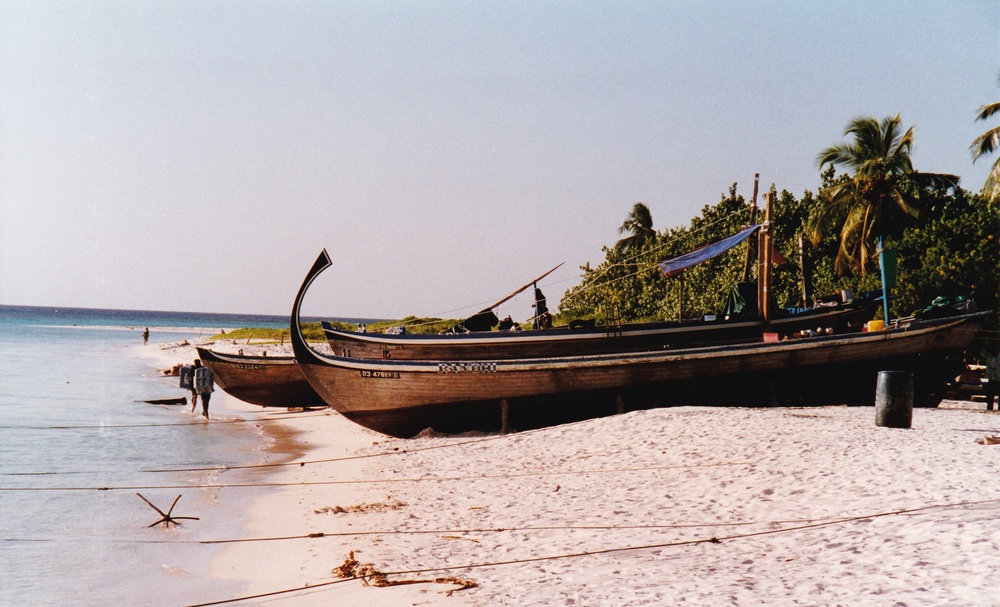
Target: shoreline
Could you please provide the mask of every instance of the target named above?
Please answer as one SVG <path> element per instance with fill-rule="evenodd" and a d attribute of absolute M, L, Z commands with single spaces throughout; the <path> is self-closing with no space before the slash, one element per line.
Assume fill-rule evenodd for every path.
<path fill-rule="evenodd" d="M 975 443 L 985 435 L 1000 434 L 1000 415 L 984 412 L 982 402 L 946 401 L 940 409 L 914 409 L 912 429 L 877 428 L 873 406 L 781 408 L 679 407 L 641 411 L 514 434 L 422 435 L 412 439 L 393 439 L 357 426 L 329 410 L 302 416 L 268 412 L 269 462 L 284 460 L 294 465 L 239 473 L 260 482 L 295 483 L 252 495 L 222 495 L 228 507 L 245 508 L 246 538 L 289 538 L 228 544 L 212 556 L 211 577 L 245 584 L 246 596 L 296 589 L 273 599 L 283 605 L 485 606 L 502 605 L 660 605 L 851 604 L 992 605 L 1000 568 L 999 491 L 995 489 L 1000 447 Z M 334 572 L 350 556 L 405 585 L 377 587 L 339 578 Z M 469 580 L 477 586 L 464 589 L 455 580 Z"/>
<path fill-rule="evenodd" d="M 428 602 L 427 590 L 408 585 L 386 588 L 366 588 L 360 581 L 339 579 L 331 573 L 351 552 L 350 542 L 332 544 L 328 538 L 351 532 L 352 521 L 338 521 L 337 510 L 381 509 L 379 491 L 349 482 L 368 476 L 366 459 L 353 459 L 357 453 L 389 438 L 349 422 L 332 410 L 306 411 L 264 408 L 241 402 L 217 387 L 212 400 L 212 410 L 242 418 L 251 413 L 264 424 L 256 424 L 267 440 L 259 466 L 221 472 L 238 476 L 240 483 L 271 483 L 277 485 L 317 482 L 321 485 L 278 486 L 264 493 L 243 494 L 229 489 L 217 496 L 221 508 L 239 511 L 244 531 L 239 538 L 215 538 L 208 577 L 245 587 L 241 597 L 296 588 L 281 603 L 299 606 L 328 605 L 332 595 L 321 592 L 311 594 L 303 587 L 337 581 L 336 600 L 358 605 L 407 606 L 418 603 L 431 606 L 445 603 Z M 149 344 L 145 355 L 153 357 L 158 372 L 180 363 L 190 363 L 197 356 L 195 345 L 205 345 L 223 351 L 254 353 L 264 350 L 273 356 L 291 355 L 289 344 L 204 342 Z M 303 536 L 321 532 L 330 537 L 294 539 L 283 541 L 243 541 L 256 538 Z M 318 460 L 339 459 L 337 463 L 297 466 L 292 463 Z M 205 601 L 229 601 L 240 597 L 210 596 Z M 238 604 L 253 604 L 251 598 Z M 453 599 L 446 604 L 459 606 Z M 369 592 L 379 590 L 377 598 Z"/>

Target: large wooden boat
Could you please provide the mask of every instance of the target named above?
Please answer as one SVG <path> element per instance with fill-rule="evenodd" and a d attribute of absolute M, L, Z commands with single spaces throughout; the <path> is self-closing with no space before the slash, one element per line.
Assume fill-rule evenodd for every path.
<path fill-rule="evenodd" d="M 671 350 L 496 360 L 377 360 L 319 354 L 307 346 L 299 325 L 300 305 L 311 283 L 331 263 L 324 250 L 310 270 L 295 299 L 291 317 L 291 339 L 295 355 L 308 382 L 326 402 L 349 419 L 385 434 L 407 438 L 428 427 L 445 432 L 499 429 L 506 425 L 522 429 L 609 414 L 617 410 L 676 404 L 826 404 L 866 397 L 871 403 L 879 370 L 916 371 L 920 379 L 968 346 L 987 312 L 912 324 L 891 330 L 786 340 L 774 342 L 737 343 Z"/>
<path fill-rule="evenodd" d="M 264 407 L 305 408 L 326 406 L 326 402 L 313 389 L 307 381 L 295 359 L 291 357 L 256 356 L 218 352 L 199 346 L 197 352 L 204 365 L 212 370 L 216 384 L 227 393 L 243 401 Z"/>

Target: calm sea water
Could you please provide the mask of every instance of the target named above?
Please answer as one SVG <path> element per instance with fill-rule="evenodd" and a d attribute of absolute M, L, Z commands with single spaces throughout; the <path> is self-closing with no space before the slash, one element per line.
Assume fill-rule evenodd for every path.
<path fill-rule="evenodd" d="M 154 358 L 147 355 L 159 342 L 174 342 L 218 333 L 218 329 L 253 326 L 286 327 L 287 317 L 271 317 L 0 306 L 0 605 L 182 605 L 240 595 L 240 583 L 214 581 L 207 577 L 214 549 L 198 541 L 241 536 L 241 513 L 225 508 L 227 492 L 253 489 L 206 489 L 195 485 L 240 481 L 240 472 L 149 472 L 153 470 L 250 464 L 262 461 L 266 439 L 254 423 L 224 423 L 228 419 L 254 419 L 257 414 L 225 409 L 226 395 L 217 390 L 211 424 L 189 411 L 190 407 L 143 404 L 144 399 L 187 396 L 174 379 L 156 372 Z M 137 496 L 139 492 L 165 512 L 178 495 L 182 496 L 172 514 L 200 517 L 179 527 L 147 527 L 160 516 Z M 141 330 L 150 327 L 150 345 L 142 345 Z"/>

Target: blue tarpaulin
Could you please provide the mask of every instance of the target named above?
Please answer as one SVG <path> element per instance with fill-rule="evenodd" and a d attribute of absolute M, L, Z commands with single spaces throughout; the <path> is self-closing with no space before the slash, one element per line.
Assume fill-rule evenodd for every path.
<path fill-rule="evenodd" d="M 700 248 L 675 258 L 657 262 L 667 279 L 693 266 L 713 258 L 741 243 L 760 228 L 760 224 L 755 224 L 730 237 L 718 242 Z"/>

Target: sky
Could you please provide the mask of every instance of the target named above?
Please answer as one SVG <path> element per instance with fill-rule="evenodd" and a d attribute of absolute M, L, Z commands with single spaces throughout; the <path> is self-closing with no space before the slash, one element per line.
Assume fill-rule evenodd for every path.
<path fill-rule="evenodd" d="M 995 123 L 974 121 L 979 106 L 1000 99 L 1000 2 L 993 0 L 822 1 L 493 2 L 441 1 L 90 1 L 0 0 L 0 304 L 285 315 L 308 268 L 324 247 L 334 262 L 308 292 L 305 314 L 341 317 L 396 318 L 408 315 L 460 318 L 494 302 L 560 263 L 565 264 L 541 283 L 551 307 L 579 280 L 581 264 L 599 264 L 635 201 L 648 205 L 658 230 L 687 224 L 734 185 L 749 200 L 756 172 L 764 191 L 773 184 L 798 196 L 821 183 L 816 158 L 821 149 L 843 142 L 845 127 L 855 117 L 900 115 L 904 126 L 915 126 L 914 168 L 959 175 L 965 188 L 978 192 L 995 157 L 972 163 L 968 145 Z M 500 308 L 518 320 L 532 315 L 526 294 Z"/>

